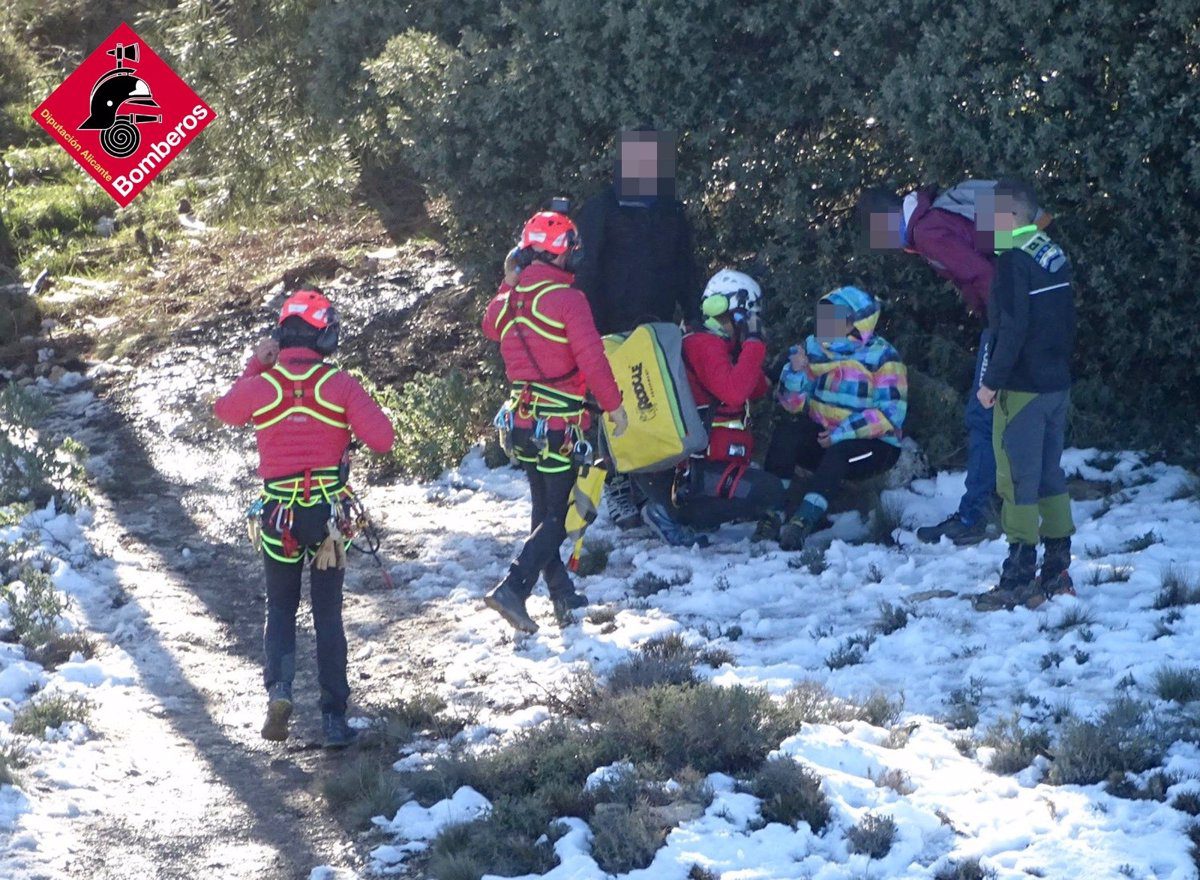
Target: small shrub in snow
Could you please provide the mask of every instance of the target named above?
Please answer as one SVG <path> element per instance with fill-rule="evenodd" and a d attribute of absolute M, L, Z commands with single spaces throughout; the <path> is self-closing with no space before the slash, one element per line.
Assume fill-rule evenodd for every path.
<path fill-rule="evenodd" d="M 749 791 L 761 800 L 761 815 L 765 821 L 793 825 L 806 821 L 814 834 L 821 834 L 831 819 L 831 808 L 822 790 L 819 777 L 812 771 L 790 758 L 784 757 L 773 757 L 763 763 L 751 782 Z"/>
<path fill-rule="evenodd" d="M 0 586 L 0 599 L 7 605 L 13 639 L 28 647 L 46 644 L 54 638 L 68 605 L 67 597 L 55 589 L 49 576 L 44 572 L 31 566 L 26 566 L 22 570 L 18 581 Z"/>
<path fill-rule="evenodd" d="M 978 709 L 982 700 L 983 692 L 983 680 L 972 676 L 966 686 L 952 689 L 947 700 L 948 710 L 944 720 L 948 726 L 958 729 L 973 727 L 978 723 L 979 717 Z"/>
<path fill-rule="evenodd" d="M 460 880 L 480 880 L 483 874 L 499 874 L 503 876 L 546 873 L 558 862 L 548 835 L 554 829 L 543 805 L 534 798 L 502 798 L 493 802 L 493 809 L 486 818 L 445 828 L 432 843 L 427 875 L 441 880 L 450 877 Z"/>
<path fill-rule="evenodd" d="M 744 772 L 758 765 L 770 750 L 795 728 L 790 729 L 785 715 L 764 691 L 699 683 L 691 686 L 657 686 L 619 694 L 601 704 L 599 718 L 605 737 L 631 761 L 657 764 L 670 774 L 689 766 L 703 773 L 718 771 L 733 773 Z"/>
<path fill-rule="evenodd" d="M 89 659 L 96 654 L 96 642 L 84 633 L 75 632 L 67 633 L 54 632 L 46 642 L 38 644 L 26 642 L 26 658 L 52 671 L 76 654 L 80 655 L 85 659 Z"/>
<path fill-rule="evenodd" d="M 1200 816 L 1200 792 L 1194 791 L 1189 791 L 1177 795 L 1171 804 L 1172 808 L 1193 816 Z"/>
<path fill-rule="evenodd" d="M 1015 774 L 1030 766 L 1036 757 L 1047 753 L 1049 746 L 1049 736 L 1046 731 L 1038 728 L 1024 728 L 1020 723 L 1020 716 L 1015 714 L 1010 717 L 997 720 L 987 731 L 981 740 L 982 744 L 995 750 L 988 762 L 987 766 L 990 771 L 1003 775 Z"/>
<path fill-rule="evenodd" d="M 1175 777 L 1160 770 L 1149 775 L 1144 783 L 1139 784 L 1126 773 L 1113 773 L 1105 784 L 1105 792 L 1112 796 L 1130 800 L 1150 800 L 1160 802 L 1166 802 L 1168 788 L 1180 781 Z"/>
<path fill-rule="evenodd" d="M 363 754 L 339 768 L 322 783 L 322 793 L 334 814 L 350 828 L 369 828 L 373 817 L 382 815 L 390 818 L 409 797 L 401 782 L 399 775 L 391 768 L 391 755 L 385 756 L 377 752 Z"/>
<path fill-rule="evenodd" d="M 1174 501 L 1188 500 L 1189 501 L 1200 501 L 1200 477 L 1193 476 L 1189 478 L 1177 489 L 1169 496 L 1169 500 Z"/>
<path fill-rule="evenodd" d="M 909 621 L 910 614 L 909 609 L 904 606 L 900 606 L 884 601 L 879 604 L 880 615 L 873 626 L 873 630 L 881 635 L 887 636 L 904 628 Z"/>
<path fill-rule="evenodd" d="M 699 660 L 699 652 L 687 644 L 680 635 L 674 633 L 649 640 L 640 647 L 638 652 L 615 666 L 609 675 L 607 687 L 611 693 L 616 694 L 639 688 L 645 688 L 660 685 L 679 685 L 692 683 L 696 680 L 693 668 Z"/>
<path fill-rule="evenodd" d="M 1151 530 L 1138 537 L 1129 540 L 1122 545 L 1120 552 L 1125 553 L 1135 553 L 1143 551 L 1152 546 L 1161 542 L 1161 538 L 1158 534 Z"/>
<path fill-rule="evenodd" d="M 20 781 L 16 772 L 28 765 L 28 757 L 26 749 L 20 742 L 10 739 L 0 744 L 0 785 L 16 785 Z"/>
<path fill-rule="evenodd" d="M 648 571 L 635 579 L 631 586 L 632 594 L 640 598 L 647 598 L 674 587 L 684 585 L 690 582 L 691 578 L 690 574 L 680 573 L 668 578 Z"/>
<path fill-rule="evenodd" d="M 870 512 L 868 530 L 868 535 L 870 542 L 887 546 L 895 546 L 895 532 L 902 527 L 903 505 L 894 499 L 879 496 L 875 501 Z"/>
<path fill-rule="evenodd" d="M 604 572 L 608 565 L 613 546 L 609 541 L 599 540 L 587 543 L 580 557 L 577 572 L 578 576 L 583 577 L 593 576 Z"/>
<path fill-rule="evenodd" d="M 1177 566 L 1168 566 L 1161 572 L 1160 585 L 1160 590 L 1155 599 L 1153 607 L 1157 610 L 1163 610 L 1169 608 L 1177 608 L 1194 604 L 1200 604 L 1200 585 L 1195 577 Z"/>
<path fill-rule="evenodd" d="M 828 567 L 824 552 L 819 549 L 810 547 L 802 550 L 800 554 L 788 560 L 788 567 L 792 569 L 806 569 L 814 576 L 818 576 L 825 571 Z"/>
<path fill-rule="evenodd" d="M 887 788 L 904 797 L 915 792 L 916 787 L 907 773 L 897 768 L 892 768 L 880 773 L 874 780 L 876 786 L 880 788 Z"/>
<path fill-rule="evenodd" d="M 601 606 L 588 612 L 587 617 L 588 622 L 601 626 L 615 622 L 619 609 L 615 606 Z"/>
<path fill-rule="evenodd" d="M 790 725 L 795 729 L 805 723 L 837 724 L 852 721 L 866 721 L 874 726 L 885 727 L 894 723 L 902 711 L 904 703 L 903 695 L 891 700 L 883 691 L 875 691 L 861 704 L 837 697 L 823 685 L 815 681 L 805 680 L 797 684 L 784 698 L 783 709 Z"/>
<path fill-rule="evenodd" d="M 889 853 L 895 840 L 898 828 L 893 818 L 889 815 L 877 815 L 868 813 L 853 827 L 847 833 L 847 844 L 852 853 L 865 855 L 872 859 L 882 859 Z"/>
<path fill-rule="evenodd" d="M 1087 606 L 1080 604 L 1075 604 L 1067 607 L 1057 621 L 1050 625 L 1050 630 L 1059 633 L 1064 633 L 1077 628 L 1094 626 L 1097 622 L 1094 612 Z"/>
<path fill-rule="evenodd" d="M 1180 703 L 1189 703 L 1200 699 L 1200 669 L 1192 667 L 1180 667 L 1164 666 L 1155 673 L 1154 682 L 1155 693 L 1164 700 Z"/>
<path fill-rule="evenodd" d="M 913 734 L 919 727 L 918 723 L 915 722 L 904 725 L 894 725 L 889 730 L 888 735 L 882 743 L 883 747 L 896 750 L 905 748 L 908 744 Z"/>
<path fill-rule="evenodd" d="M 956 749 L 962 756 L 973 759 L 976 757 L 978 744 L 977 740 L 973 736 L 967 735 L 954 738 L 952 742 Z"/>
<path fill-rule="evenodd" d="M 721 880 L 720 875 L 715 872 L 701 866 L 697 864 L 693 864 L 688 872 L 686 880 Z"/>
<path fill-rule="evenodd" d="M 11 727 L 13 732 L 20 735 L 44 737 L 48 730 L 54 730 L 69 722 L 87 723 L 93 705 L 86 698 L 72 694 L 52 693 L 26 702 L 17 709 Z"/>
<path fill-rule="evenodd" d="M 1166 746 L 1152 715 L 1144 705 L 1127 698 L 1119 698 L 1095 721 L 1071 719 L 1065 723 L 1053 752 L 1054 762 L 1049 774 L 1050 784 L 1093 784 L 1106 779 L 1114 772 L 1143 772 L 1159 762 Z"/>
<path fill-rule="evenodd" d="M 861 664 L 874 639 L 872 635 L 864 633 L 847 637 L 825 660 L 825 665 L 831 670 L 835 670 L 849 666 Z"/>
<path fill-rule="evenodd" d="M 890 698 L 882 691 L 874 691 L 862 704 L 862 720 L 876 727 L 889 727 L 897 722 L 904 706 L 904 699 L 902 694 L 894 699 Z"/>
<path fill-rule="evenodd" d="M 606 805 L 597 811 L 589 823 L 593 834 L 591 853 L 600 868 L 610 874 L 621 874 L 647 867 L 665 838 L 665 832 L 645 802 L 639 802 L 632 807 L 616 804 Z"/>
<path fill-rule="evenodd" d="M 997 874 L 994 869 L 983 867 L 979 859 L 970 859 L 964 861 L 947 863 L 934 874 L 934 880 L 995 880 Z"/>
<path fill-rule="evenodd" d="M 430 876 L 442 880 L 479 880 L 484 874 L 489 872 L 488 866 L 480 862 L 470 855 L 459 853 L 447 853 L 435 852 L 428 865 Z"/>
<path fill-rule="evenodd" d="M 732 652 L 725 648 L 711 647 L 701 651 L 698 658 L 701 663 L 714 669 L 717 669 L 726 664 L 733 664 L 736 658 Z"/>
<path fill-rule="evenodd" d="M 1094 567 L 1088 575 L 1086 582 L 1089 586 L 1096 587 L 1110 583 L 1122 583 L 1130 581 L 1133 571 L 1132 566 L 1123 565 L 1109 567 L 1105 566 Z"/>
<path fill-rule="evenodd" d="M 87 456 L 87 449 L 70 437 L 60 442 L 38 431 L 37 427 L 50 410 L 50 403 L 39 393 L 8 383 L 0 392 L 0 442 L 0 506 L 18 502 L 25 502 L 39 508 L 56 496 L 59 500 L 59 509 L 74 510 L 76 505 L 84 497 L 80 489 L 84 476 L 83 464 Z"/>
<path fill-rule="evenodd" d="M 468 719 L 447 712 L 447 705 L 441 697 L 431 692 L 421 692 L 410 697 L 396 700 L 387 704 L 370 707 L 370 714 L 375 718 L 375 727 L 387 742 L 394 744 L 405 744 L 420 734 L 439 739 L 450 739 L 465 728 Z"/>

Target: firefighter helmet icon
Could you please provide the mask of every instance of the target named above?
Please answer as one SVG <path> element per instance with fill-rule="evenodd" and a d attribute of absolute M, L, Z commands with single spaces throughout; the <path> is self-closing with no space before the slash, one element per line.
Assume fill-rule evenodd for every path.
<path fill-rule="evenodd" d="M 126 45 L 118 43 L 115 48 L 107 51 L 116 59 L 116 67 L 102 75 L 93 87 L 90 98 L 90 114 L 80 128 L 86 130 L 100 130 L 100 142 L 103 149 L 114 158 L 126 158 L 135 152 L 141 140 L 137 125 L 162 122 L 161 114 L 121 112 L 122 107 L 135 106 L 160 109 L 154 100 L 147 82 L 136 74 L 131 67 L 124 66 L 126 61 L 136 64 L 139 58 L 139 48 L 137 43 Z"/>

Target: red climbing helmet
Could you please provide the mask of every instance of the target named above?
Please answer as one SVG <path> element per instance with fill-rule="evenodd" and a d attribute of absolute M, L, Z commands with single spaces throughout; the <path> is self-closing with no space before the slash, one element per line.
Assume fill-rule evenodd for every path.
<path fill-rule="evenodd" d="M 299 317 L 306 323 L 318 330 L 323 330 L 336 319 L 331 302 L 317 289 L 302 289 L 295 292 L 284 301 L 279 318 L 280 325 L 289 317 Z"/>
<path fill-rule="evenodd" d="M 552 211 L 544 211 L 536 214 L 525 223 L 522 232 L 520 246 L 524 248 L 532 247 L 556 255 L 575 249 L 579 242 L 579 233 L 574 223 L 564 214 Z"/>

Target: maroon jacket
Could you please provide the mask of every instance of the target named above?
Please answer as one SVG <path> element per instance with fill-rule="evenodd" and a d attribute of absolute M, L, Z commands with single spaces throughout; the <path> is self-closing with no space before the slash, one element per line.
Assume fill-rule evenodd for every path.
<path fill-rule="evenodd" d="M 906 248 L 922 256 L 932 267 L 939 276 L 951 282 L 959 291 L 969 311 L 978 316 L 986 316 L 988 299 L 995 270 L 994 257 L 991 252 L 982 252 L 977 249 L 975 223 L 967 217 L 931 207 L 937 193 L 935 188 L 927 188 L 917 191 L 918 204 L 908 221 Z"/>

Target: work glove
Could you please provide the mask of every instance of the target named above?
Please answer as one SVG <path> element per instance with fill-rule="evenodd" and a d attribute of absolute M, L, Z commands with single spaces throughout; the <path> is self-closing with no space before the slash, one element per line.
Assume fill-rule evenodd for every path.
<path fill-rule="evenodd" d="M 611 432 L 611 436 L 615 439 L 621 437 L 626 431 L 629 425 L 627 413 L 623 405 L 607 414 L 613 425 Z"/>
<path fill-rule="evenodd" d="M 506 256 L 503 266 L 505 283 L 511 286 L 516 286 L 519 277 L 520 267 L 517 261 L 517 257 L 521 247 L 515 246 Z"/>

